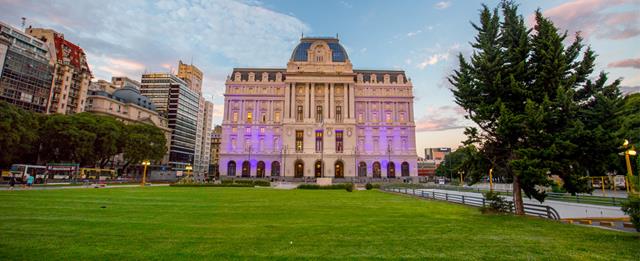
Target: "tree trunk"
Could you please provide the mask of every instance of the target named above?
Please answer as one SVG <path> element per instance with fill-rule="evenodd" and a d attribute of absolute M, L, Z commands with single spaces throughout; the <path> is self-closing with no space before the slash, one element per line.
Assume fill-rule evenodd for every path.
<path fill-rule="evenodd" d="M 515 211 L 516 216 L 517 215 L 524 215 L 524 208 L 521 190 L 519 177 L 520 176 L 514 175 L 513 182 L 513 199 Z"/>

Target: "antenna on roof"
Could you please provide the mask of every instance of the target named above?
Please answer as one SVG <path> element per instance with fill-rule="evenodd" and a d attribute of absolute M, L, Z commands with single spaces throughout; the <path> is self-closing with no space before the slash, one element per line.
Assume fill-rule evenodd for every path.
<path fill-rule="evenodd" d="M 26 17 L 21 17 L 22 23 L 21 23 L 23 31 L 25 29 L 26 21 Z"/>
<path fill-rule="evenodd" d="M 338 33 L 336 33 L 336 39 L 340 38 L 339 37 Z"/>
<path fill-rule="evenodd" d="M 301 38 L 304 38 L 304 33 L 302 31 L 301 36 Z"/>

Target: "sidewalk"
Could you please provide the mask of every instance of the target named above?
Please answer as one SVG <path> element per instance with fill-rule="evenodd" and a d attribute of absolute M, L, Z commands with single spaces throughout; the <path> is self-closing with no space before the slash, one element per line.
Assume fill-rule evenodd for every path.
<path fill-rule="evenodd" d="M 13 191 L 32 190 L 47 190 L 70 189 L 84 189 L 95 188 L 93 183 L 88 186 L 60 186 L 34 186 L 30 188 L 22 188 L 22 186 L 16 186 Z M 100 188 L 127 188 L 140 187 L 140 184 L 135 184 L 119 185 L 116 184 L 112 185 L 107 185 L 103 187 L 97 187 Z M 8 191 L 10 190 L 9 186 L 0 186 L 0 191 Z M 155 187 L 160 186 L 169 186 L 169 184 L 152 184 L 151 186 Z"/>

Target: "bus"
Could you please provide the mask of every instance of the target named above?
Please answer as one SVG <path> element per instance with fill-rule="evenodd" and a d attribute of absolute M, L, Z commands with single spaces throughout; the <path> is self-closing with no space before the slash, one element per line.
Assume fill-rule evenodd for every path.
<path fill-rule="evenodd" d="M 35 177 L 36 183 L 41 183 L 46 179 L 47 175 L 47 171 L 45 166 L 38 165 L 18 164 L 13 164 L 9 172 L 14 175 L 17 180 L 21 182 L 25 179 L 27 174 Z M 8 179 L 11 177 L 5 177 L 5 175 L 3 172 L 3 179 Z"/>
<path fill-rule="evenodd" d="M 105 180 L 111 180 L 115 179 L 116 175 L 116 174 L 115 170 L 110 169 L 88 168 L 80 168 L 80 175 L 81 179 Z"/>

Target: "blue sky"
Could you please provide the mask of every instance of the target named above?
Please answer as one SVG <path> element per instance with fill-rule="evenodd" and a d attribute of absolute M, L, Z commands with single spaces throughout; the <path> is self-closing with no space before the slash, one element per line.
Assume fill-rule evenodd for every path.
<path fill-rule="evenodd" d="M 404 69 L 414 84 L 418 155 L 422 155 L 424 147 L 450 146 L 455 148 L 464 137 L 461 129 L 471 123 L 464 121 L 460 110 L 455 106 L 446 78 L 455 67 L 455 55 L 461 52 L 468 55 L 471 51 L 469 44 L 475 34 L 469 22 L 477 22 L 481 1 L 304 1 L 290 0 L 268 1 L 237 1 L 229 0 L 195 1 L 168 0 L 162 1 L 140 1 L 136 0 L 102 1 L 60 0 L 50 1 L 0 0 L 0 20 L 18 27 L 22 17 L 27 17 L 27 25 L 52 28 L 65 34 L 66 38 L 84 48 L 96 79 L 109 79 L 113 75 L 125 75 L 139 80 L 142 72 L 174 71 L 180 59 L 187 63 L 192 62 L 205 73 L 204 89 L 205 97 L 214 102 L 216 113 L 214 123 L 221 121 L 224 81 L 234 67 L 284 67 L 301 34 L 309 36 L 339 36 L 355 68 L 364 69 Z M 560 27 L 572 33 L 579 30 L 598 54 L 597 71 L 607 71 L 612 79 L 622 77 L 624 86 L 640 90 L 640 0 L 547 0 L 543 1 L 520 1 L 520 12 L 528 19 L 538 7 Z M 495 7 L 498 1 L 484 1 L 489 7 Z"/>

